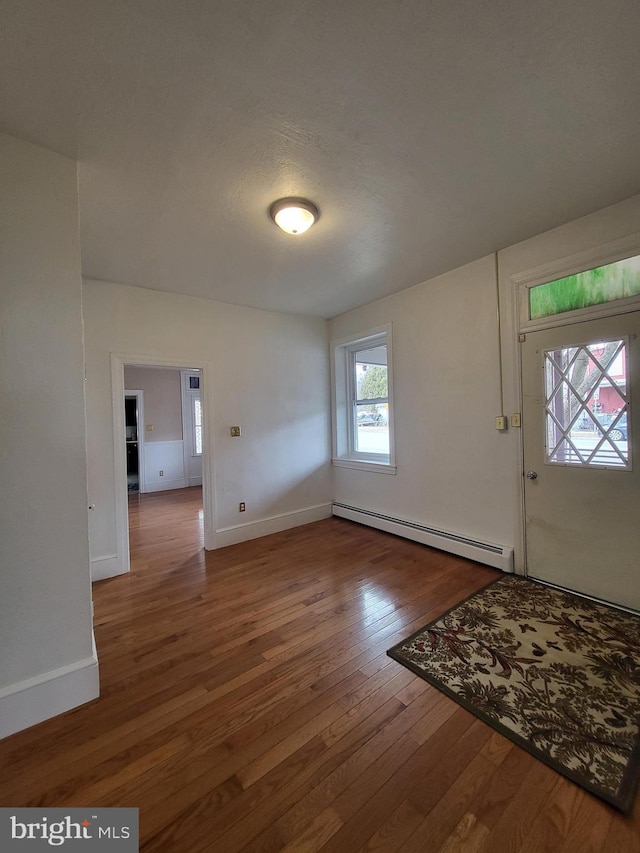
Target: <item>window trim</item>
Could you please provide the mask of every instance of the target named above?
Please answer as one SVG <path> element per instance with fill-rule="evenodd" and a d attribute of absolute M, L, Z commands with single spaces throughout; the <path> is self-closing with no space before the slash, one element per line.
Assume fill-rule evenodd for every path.
<path fill-rule="evenodd" d="M 392 324 L 387 324 L 367 331 L 331 342 L 332 438 L 332 462 L 334 466 L 392 474 L 396 474 L 394 428 L 393 387 Z M 362 401 L 358 401 L 355 386 L 355 352 L 368 349 L 382 345 L 387 347 L 388 407 L 389 454 L 376 454 L 355 450 L 355 423 L 353 412 Z"/>

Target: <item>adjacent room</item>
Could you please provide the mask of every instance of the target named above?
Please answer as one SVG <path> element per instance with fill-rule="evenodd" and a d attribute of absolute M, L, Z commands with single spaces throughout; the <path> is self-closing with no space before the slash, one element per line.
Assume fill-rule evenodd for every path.
<path fill-rule="evenodd" d="M 128 809 L 144 851 L 485 851 L 640 851 L 640 644 L 640 524 L 640 115 L 635 107 L 640 76 L 640 12 L 636 2 L 420 3 L 197 2 L 2 0 L 0 4 L 0 334 L 2 342 L 0 600 L 0 809 Z"/>

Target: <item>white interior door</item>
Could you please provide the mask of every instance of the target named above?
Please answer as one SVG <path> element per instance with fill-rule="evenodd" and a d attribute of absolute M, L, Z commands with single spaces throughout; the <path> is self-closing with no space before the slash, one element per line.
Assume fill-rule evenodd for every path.
<path fill-rule="evenodd" d="M 640 611 L 640 390 L 640 311 L 527 333 L 522 344 L 523 426 L 527 572 L 528 576 Z"/>

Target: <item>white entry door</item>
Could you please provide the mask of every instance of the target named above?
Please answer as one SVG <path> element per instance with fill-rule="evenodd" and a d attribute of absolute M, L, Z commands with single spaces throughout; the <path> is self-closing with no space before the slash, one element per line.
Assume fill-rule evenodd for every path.
<path fill-rule="evenodd" d="M 528 333 L 522 343 L 523 421 L 527 572 L 528 576 L 640 611 L 640 367 L 640 311 Z"/>

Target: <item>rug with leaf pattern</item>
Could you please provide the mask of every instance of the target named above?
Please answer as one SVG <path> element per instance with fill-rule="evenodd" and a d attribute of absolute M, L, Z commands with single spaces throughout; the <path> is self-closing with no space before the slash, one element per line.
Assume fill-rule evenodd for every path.
<path fill-rule="evenodd" d="M 498 579 L 387 652 L 390 656 L 438 688 L 493 727 L 562 774 L 626 813 L 632 808 L 640 770 L 640 617 L 580 598 L 519 577 L 509 576 Z"/>

